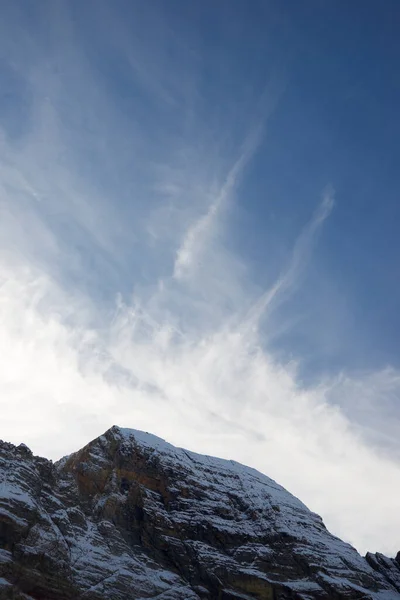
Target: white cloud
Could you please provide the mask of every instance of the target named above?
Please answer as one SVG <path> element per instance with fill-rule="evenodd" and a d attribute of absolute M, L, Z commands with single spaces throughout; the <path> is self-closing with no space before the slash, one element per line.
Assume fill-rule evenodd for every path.
<path fill-rule="evenodd" d="M 3 263 L 0 293 L 1 346 L 2 436 L 15 442 L 24 440 L 37 452 L 56 457 L 75 449 L 114 423 L 148 430 L 191 449 L 236 459 L 256 467 L 278 480 L 324 516 L 333 531 L 356 544 L 362 551 L 371 548 L 393 553 L 397 545 L 396 525 L 400 525 L 396 498 L 400 489 L 400 465 L 369 441 L 332 400 L 345 393 L 347 407 L 360 398 L 378 399 L 387 388 L 398 393 L 399 374 L 380 372 L 365 378 L 326 381 L 317 387 L 303 388 L 298 385 L 295 364 L 280 364 L 262 348 L 257 329 L 243 333 L 243 324 L 238 315 L 221 320 L 218 327 L 207 327 L 207 319 L 195 328 L 184 326 L 168 301 L 168 285 L 175 285 L 173 279 L 164 283 L 144 305 L 138 296 L 132 305 L 120 304 L 111 321 L 102 321 L 102 327 L 95 331 L 85 327 L 86 316 L 97 309 L 88 300 L 70 296 L 47 277 L 33 272 L 27 265 L 8 270 Z"/>
<path fill-rule="evenodd" d="M 286 270 L 282 273 L 270 288 L 265 291 L 250 310 L 247 319 L 248 326 L 254 327 L 265 314 L 272 311 L 298 284 L 302 274 L 308 263 L 313 243 L 320 227 L 329 216 L 332 210 L 334 202 L 333 198 L 334 192 L 332 187 L 328 186 L 324 192 L 322 200 L 314 214 L 310 222 L 305 228 L 295 243 L 289 265 Z"/>
<path fill-rule="evenodd" d="M 216 235 L 221 222 L 221 214 L 234 194 L 239 179 L 244 169 L 256 150 L 262 136 L 263 124 L 259 122 L 246 137 L 240 155 L 229 170 L 223 183 L 219 188 L 209 191 L 207 195 L 211 197 L 211 203 L 207 209 L 206 213 L 196 220 L 185 233 L 182 243 L 178 249 L 174 266 L 174 277 L 180 279 L 188 275 L 193 276 L 197 264 L 205 258 L 201 254 L 209 247 Z"/>
<path fill-rule="evenodd" d="M 32 71 L 19 73 L 33 86 L 32 127 L 17 140 L 1 135 L 0 200 L 0 340 L 1 437 L 17 443 L 24 441 L 36 452 L 55 458 L 78 448 L 114 423 L 151 431 L 187 448 L 236 459 L 260 469 L 280 482 L 323 516 L 328 526 L 362 550 L 371 549 L 393 553 L 398 550 L 400 465 L 391 411 L 400 390 L 399 374 L 393 368 L 367 374 L 342 374 L 309 386 L 300 385 L 296 362 L 281 363 L 268 348 L 272 310 L 300 285 L 317 235 L 332 209 L 333 193 L 327 189 L 316 212 L 295 243 L 290 264 L 264 294 L 259 293 L 243 262 L 228 249 L 229 229 L 226 224 L 230 203 L 241 193 L 240 182 L 247 162 L 256 150 L 262 128 L 259 120 L 241 146 L 238 136 L 212 130 L 201 120 L 196 123 L 196 108 L 178 94 L 177 73 L 169 80 L 156 54 L 132 70 L 156 101 L 178 106 L 177 113 L 185 115 L 184 133 L 175 135 L 162 130 L 148 130 L 137 120 L 121 116 L 85 60 L 80 61 L 79 39 L 74 39 L 74 48 L 66 52 L 68 78 L 42 68 L 30 45 Z M 67 111 L 62 101 L 73 73 L 78 75 Z M 139 59 L 124 37 L 123 52 L 137 61 L 146 56 L 144 38 Z M 114 300 L 105 304 L 91 283 L 102 286 Z M 84 132 L 81 120 L 90 113 L 90 127 Z M 221 133 L 221 141 L 213 147 L 207 143 Z M 239 158 L 232 159 L 232 142 Z M 385 398 L 385 410 L 379 407 L 380 398 Z M 121 48 L 118 35 L 112 43 Z M 245 117 L 239 130 L 247 127 Z M 135 290 L 129 297 L 126 288 Z"/>

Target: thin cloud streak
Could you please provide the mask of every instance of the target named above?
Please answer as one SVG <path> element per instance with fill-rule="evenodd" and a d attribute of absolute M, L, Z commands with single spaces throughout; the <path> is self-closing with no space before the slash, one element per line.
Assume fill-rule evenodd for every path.
<path fill-rule="evenodd" d="M 328 186 L 324 192 L 322 200 L 315 212 L 310 222 L 305 228 L 295 243 L 288 268 L 279 277 L 274 283 L 259 299 L 249 312 L 245 322 L 247 328 L 253 328 L 258 326 L 260 319 L 279 305 L 291 291 L 293 292 L 298 284 L 310 258 L 310 254 L 316 235 L 326 219 L 329 217 L 334 205 L 334 192 L 332 187 Z"/>
<path fill-rule="evenodd" d="M 177 251 L 174 266 L 174 277 L 179 280 L 194 270 L 194 266 L 202 259 L 200 250 L 205 248 L 217 234 L 223 212 L 228 209 L 230 202 L 234 199 L 235 193 L 245 170 L 263 140 L 268 119 L 273 113 L 283 89 L 282 83 L 272 79 L 270 85 L 266 86 L 258 103 L 262 110 L 262 115 L 249 130 L 241 146 L 240 155 L 229 169 L 225 179 L 219 189 L 210 191 L 207 195 L 211 196 L 212 200 L 205 214 L 199 217 L 187 230 L 180 246 Z"/>
<path fill-rule="evenodd" d="M 201 251 L 209 242 L 211 236 L 215 235 L 215 229 L 217 225 L 217 221 L 232 195 L 238 182 L 240 175 L 256 150 L 260 140 L 262 127 L 258 126 L 255 131 L 250 133 L 245 141 L 244 148 L 241 154 L 229 171 L 226 178 L 215 199 L 207 210 L 206 214 L 202 216 L 189 228 L 179 249 L 178 249 L 174 266 L 174 277 L 180 279 L 184 277 L 187 272 L 193 271 L 193 268 L 197 261 L 201 260 Z"/>

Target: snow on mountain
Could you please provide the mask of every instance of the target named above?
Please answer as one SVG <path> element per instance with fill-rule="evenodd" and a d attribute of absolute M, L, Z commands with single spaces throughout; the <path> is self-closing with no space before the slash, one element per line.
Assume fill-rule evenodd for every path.
<path fill-rule="evenodd" d="M 0 599 L 115 600 L 155 598 L 162 600 L 250 600 L 327 599 L 400 600 L 400 560 L 372 554 L 362 558 L 354 548 L 329 533 L 320 518 L 273 480 L 253 469 L 235 462 L 204 456 L 175 447 L 154 435 L 134 430 L 113 427 L 81 450 L 55 463 L 33 456 L 27 447 L 0 443 Z"/>

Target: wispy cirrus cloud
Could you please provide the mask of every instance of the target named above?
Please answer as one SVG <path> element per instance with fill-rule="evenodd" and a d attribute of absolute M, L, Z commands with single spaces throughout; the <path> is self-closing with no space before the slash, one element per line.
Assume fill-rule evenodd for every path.
<path fill-rule="evenodd" d="M 234 195 L 238 184 L 246 166 L 256 151 L 261 140 L 267 115 L 264 115 L 263 119 L 250 129 L 240 149 L 240 154 L 228 171 L 222 184 L 215 189 L 210 189 L 206 196 L 212 199 L 205 214 L 200 216 L 195 222 L 188 227 L 181 244 L 177 251 L 174 267 L 174 277 L 179 279 L 194 271 L 196 266 L 202 259 L 201 253 L 211 244 L 212 240 L 218 233 L 218 225 L 222 218 L 221 212 L 228 208 L 229 202 Z"/>
<path fill-rule="evenodd" d="M 322 199 L 310 221 L 301 233 L 295 243 L 288 267 L 282 273 L 269 289 L 265 291 L 250 310 L 248 316 L 248 322 L 253 327 L 257 325 L 261 317 L 280 302 L 284 301 L 285 297 L 299 285 L 301 281 L 301 275 L 303 274 L 309 260 L 315 238 L 324 222 L 329 216 L 332 210 L 334 203 L 334 189 L 329 185 L 324 192 Z"/>
<path fill-rule="evenodd" d="M 247 166 L 268 136 L 264 133 L 279 96 L 274 85 L 258 95 L 230 99 L 230 111 L 202 105 L 201 44 L 182 58 L 178 51 L 190 41 L 162 14 L 143 4 L 135 19 L 136 36 L 132 36 L 121 12 L 102 2 L 92 20 L 74 21 L 73 4 L 43 3 L 42 13 L 55 25 L 46 43 L 15 8 L 2 32 L 3 64 L 20 83 L 10 85 L 10 94 L 27 101 L 29 117 L 17 136 L 3 122 L 0 137 L 0 323 L 2 438 L 30 444 L 34 451 L 56 458 L 73 450 L 115 423 L 151 431 L 179 445 L 249 463 L 277 479 L 322 515 L 330 528 L 362 549 L 397 551 L 396 524 L 400 525 L 396 499 L 400 490 L 400 467 L 391 410 L 400 387 L 398 371 L 389 368 L 370 373 L 332 373 L 306 385 L 299 378 L 297 359 L 285 362 L 271 350 L 270 338 L 277 328 L 277 307 L 302 287 L 315 243 L 333 208 L 333 191 L 328 188 L 294 243 L 289 264 L 276 265 L 279 276 L 260 290 L 245 262 L 231 247 L 229 223 L 230 209 L 242 199 Z M 148 38 L 149 24 L 154 24 L 158 35 Z M 167 48 L 181 58 L 164 59 Z M 381 397 L 386 399 L 385 410 L 378 408 Z M 19 31 L 21 43 L 10 32 Z"/>

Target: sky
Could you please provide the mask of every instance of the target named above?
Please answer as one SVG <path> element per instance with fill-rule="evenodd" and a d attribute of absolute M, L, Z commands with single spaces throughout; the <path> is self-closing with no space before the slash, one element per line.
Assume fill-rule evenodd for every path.
<path fill-rule="evenodd" d="M 0 439 L 29 445 L 34 452 L 55 460 L 83 446 L 114 424 L 148 431 L 187 449 L 244 462 L 271 476 L 323 517 L 329 529 L 364 553 L 368 550 L 394 555 L 400 548 L 400 365 L 399 194 L 398 161 L 400 154 L 399 2 L 362 0 L 275 0 L 167 0 L 40 0 L 2 0 L 0 28 Z"/>

